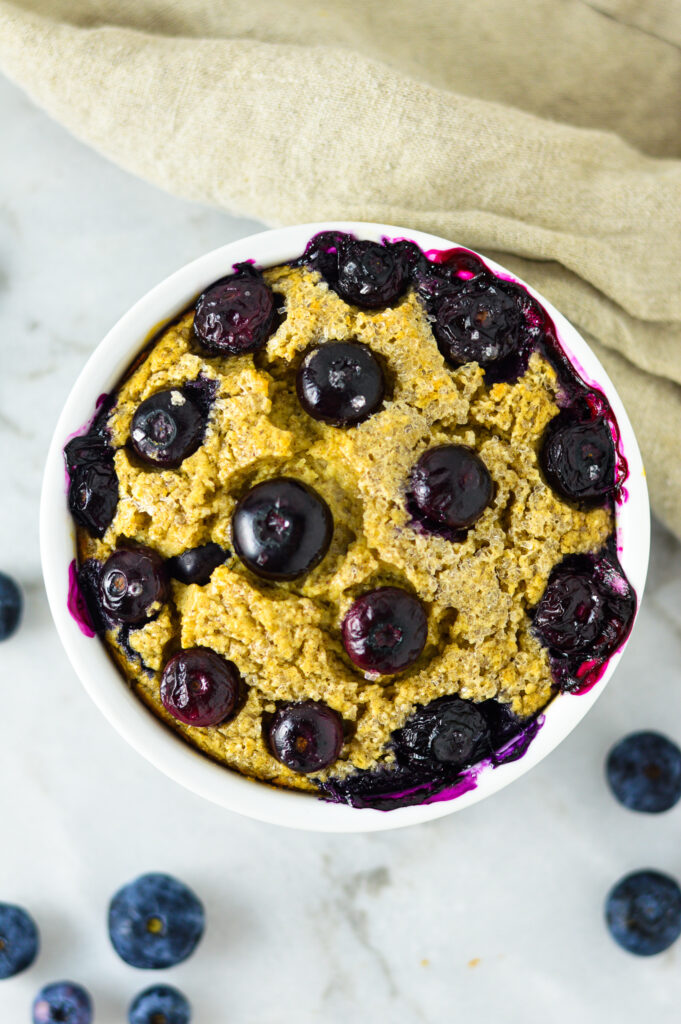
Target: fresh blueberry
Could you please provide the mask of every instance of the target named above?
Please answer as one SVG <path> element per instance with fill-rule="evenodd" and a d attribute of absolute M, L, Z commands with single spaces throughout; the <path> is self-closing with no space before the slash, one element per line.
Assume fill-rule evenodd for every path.
<path fill-rule="evenodd" d="M 33 1024 L 91 1024 L 93 1017 L 93 1008 L 91 999 L 87 991 L 81 985 L 68 981 L 63 981 L 50 984 L 42 988 L 33 1003 L 32 1016 Z"/>
<path fill-rule="evenodd" d="M 208 583 L 215 568 L 227 561 L 231 553 L 216 543 L 210 542 L 204 545 L 185 551 L 178 555 L 168 559 L 166 563 L 168 571 L 173 578 L 186 585 L 195 584 L 203 586 Z"/>
<path fill-rule="evenodd" d="M 677 745 L 661 734 L 647 731 L 630 734 L 623 739 L 610 751 L 606 765 L 607 780 L 613 793 L 619 802 L 631 810 L 652 813 L 658 813 L 668 810 L 681 799 L 681 751 Z"/>
<path fill-rule="evenodd" d="M 489 752 L 489 732 L 485 716 L 474 703 L 454 695 L 439 698 L 426 705 L 417 707 L 402 728 L 393 734 L 393 742 L 397 761 L 402 764 L 434 769 L 440 766 L 459 769 L 475 762 L 485 753 Z"/>
<path fill-rule="evenodd" d="M 339 253 L 337 279 L 334 285 L 342 300 L 365 309 L 379 309 L 393 304 L 405 291 L 409 283 L 408 266 L 401 248 L 390 245 L 354 239 L 349 236 L 342 242 Z"/>
<path fill-rule="evenodd" d="M 268 745 L 274 757 L 293 771 L 304 774 L 323 770 L 337 760 L 343 744 L 344 736 L 343 721 L 340 715 L 322 702 L 306 701 L 284 705 L 277 710 L 267 729 Z"/>
<path fill-rule="evenodd" d="M 234 547 L 237 554 L 251 571 L 262 577 L 278 580 L 289 580 L 305 575 L 321 561 L 330 546 L 333 530 L 333 520 L 328 506 L 312 488 L 294 478 L 280 477 L 267 480 L 255 486 L 240 500 L 233 515 L 232 526 Z"/>
<path fill-rule="evenodd" d="M 180 389 L 171 389 L 154 394 L 139 405 L 132 418 L 130 432 L 130 442 L 135 452 L 143 462 L 163 468 L 176 468 L 201 445 L 205 431 L 205 418 L 198 406 L 187 393 Z"/>
<path fill-rule="evenodd" d="M 614 940 L 628 952 L 641 956 L 650 956 L 663 952 L 676 941 L 681 933 L 681 890 L 675 880 L 669 876 L 653 870 L 642 870 L 626 876 L 617 883 L 607 896 L 605 911 L 607 926 Z"/>
<path fill-rule="evenodd" d="M 7 640 L 14 634 L 18 627 L 22 616 L 23 606 L 23 596 L 18 584 L 9 576 L 0 571 L 0 641 Z"/>
<path fill-rule="evenodd" d="M 355 665 L 367 672 L 386 674 L 400 672 L 415 662 L 424 648 L 427 636 L 427 617 L 422 605 L 417 599 L 405 591 L 395 587 L 383 587 L 364 594 L 355 601 L 345 616 L 342 625 L 342 641 L 348 655 Z"/>
<path fill-rule="evenodd" d="M 194 333 L 201 347 L 213 355 L 237 355 L 254 351 L 262 347 L 276 327 L 276 311 L 274 294 L 265 282 L 261 274 L 248 264 L 240 264 L 236 274 L 218 280 L 207 289 L 197 301 L 194 322 Z"/>
<path fill-rule="evenodd" d="M 540 463 L 549 485 L 565 499 L 590 503 L 597 503 L 613 492 L 615 487 L 616 452 L 612 432 L 606 420 L 600 418 L 590 422 L 580 422 L 568 414 L 561 413 L 549 424 L 540 448 Z"/>
<path fill-rule="evenodd" d="M 441 352 L 447 361 L 455 366 L 475 361 L 485 370 L 517 354 L 522 345 L 524 320 L 522 306 L 514 292 L 489 275 L 470 279 L 466 286 L 445 291 L 437 301 L 434 308 L 432 329 Z"/>
<path fill-rule="evenodd" d="M 171 658 L 164 667 L 161 681 L 160 694 L 163 705 L 176 719 L 188 725 L 201 727 L 218 725 L 233 715 L 239 701 L 241 689 L 241 678 L 235 665 L 208 648 L 196 647 L 183 650 Z"/>
<path fill-rule="evenodd" d="M 190 1024 L 191 1016 L 191 1008 L 189 1002 L 183 994 L 172 986 L 165 985 L 151 986 L 136 996 L 131 1005 L 128 1012 L 128 1018 L 129 1024 Z"/>
<path fill-rule="evenodd" d="M 94 433 L 92 428 L 88 434 L 74 438 L 65 445 L 64 453 L 69 480 L 68 497 L 69 509 L 76 522 L 94 536 L 102 537 L 115 515 L 119 497 L 118 482 L 113 460 L 114 452 L 102 430 Z"/>
<path fill-rule="evenodd" d="M 39 934 L 34 920 L 23 908 L 9 904 L 0 903 L 0 980 L 8 978 L 20 973 L 29 967 L 34 961 L 37 955 L 39 946 Z"/>
<path fill-rule="evenodd" d="M 139 625 L 152 618 L 167 599 L 168 585 L 166 568 L 160 556 L 151 548 L 142 546 L 133 548 L 121 548 L 115 551 L 103 565 L 99 579 L 99 601 L 103 610 L 114 622 L 129 625 Z"/>
<path fill-rule="evenodd" d="M 437 446 L 426 451 L 419 459 L 412 471 L 408 495 L 408 504 L 418 520 L 425 529 L 437 532 L 443 527 L 452 531 L 465 530 L 475 523 L 492 500 L 494 489 L 492 478 L 484 462 L 473 450 L 466 446 L 453 444 Z"/>
<path fill-rule="evenodd" d="M 118 891 L 110 903 L 108 919 L 109 933 L 114 948 L 120 957 L 131 966 L 144 969 L 165 969 L 181 962 L 192 954 L 204 932 L 204 908 L 197 896 L 185 884 L 165 874 L 152 873 L 141 876 Z"/>
<path fill-rule="evenodd" d="M 383 400 L 385 389 L 384 375 L 379 361 L 369 348 L 361 343 L 336 341 L 326 343 L 310 351 L 304 358 L 298 371 L 296 384 L 298 397 L 302 406 L 311 417 L 338 426 L 349 426 L 365 420 L 378 410 Z"/>

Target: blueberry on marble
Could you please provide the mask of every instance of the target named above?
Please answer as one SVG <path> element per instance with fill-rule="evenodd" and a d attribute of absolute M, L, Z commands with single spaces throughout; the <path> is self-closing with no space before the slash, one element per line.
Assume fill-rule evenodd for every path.
<path fill-rule="evenodd" d="M 484 715 L 477 704 L 454 695 L 439 698 L 426 705 L 417 707 L 402 728 L 393 734 L 393 743 L 398 763 L 427 768 L 442 766 L 459 769 L 475 762 L 485 753 L 489 752 L 489 729 Z"/>
<path fill-rule="evenodd" d="M 168 589 L 167 571 L 160 555 L 149 547 L 141 546 L 132 548 L 120 548 L 109 557 L 102 567 L 98 587 L 100 606 L 113 622 L 134 626 L 142 624 L 152 618 L 167 599 Z"/>
<path fill-rule="evenodd" d="M 166 566 L 171 577 L 186 585 L 195 584 L 203 586 L 208 583 L 215 568 L 229 560 L 230 552 L 216 543 L 210 542 L 204 545 L 184 551 L 178 555 L 167 559 Z"/>
<path fill-rule="evenodd" d="M 370 310 L 384 308 L 393 304 L 405 291 L 409 282 L 408 266 L 401 248 L 364 240 L 357 240 L 349 236 L 342 242 L 338 257 L 338 267 L 335 288 L 342 299 L 351 304 Z"/>
<path fill-rule="evenodd" d="M 191 1018 L 191 1007 L 186 997 L 177 989 L 168 985 L 157 985 L 148 988 L 137 995 L 131 1004 L 128 1013 L 128 1024 L 190 1024 Z"/>
<path fill-rule="evenodd" d="M 295 772 L 303 774 L 320 771 L 334 763 L 340 754 L 344 738 L 343 720 L 339 714 L 323 702 L 310 700 L 282 705 L 274 715 L 267 728 L 266 736 L 269 748 L 276 759 Z"/>
<path fill-rule="evenodd" d="M 32 1011 L 33 1024 L 90 1024 L 93 1020 L 93 1007 L 91 998 L 85 987 L 70 981 L 62 981 L 49 984 L 42 988 L 34 1000 Z"/>
<path fill-rule="evenodd" d="M 231 356 L 252 352 L 262 347 L 276 327 L 276 308 L 274 294 L 258 271 L 248 264 L 239 264 L 235 274 L 216 281 L 201 295 L 196 304 L 194 323 L 194 334 L 200 346 L 211 355 Z"/>
<path fill-rule="evenodd" d="M 671 876 L 652 870 L 642 870 L 628 875 L 619 881 L 607 895 L 605 911 L 606 922 L 612 938 L 625 950 L 638 956 L 649 956 L 659 954 L 671 946 L 681 934 L 681 888 Z"/>
<path fill-rule="evenodd" d="M 241 677 L 235 665 L 209 648 L 195 647 L 180 651 L 169 660 L 163 670 L 160 689 L 160 694 L 163 705 L 176 719 L 188 725 L 202 727 L 219 725 L 233 715 L 238 705 L 241 691 Z"/>
<path fill-rule="evenodd" d="M 569 414 L 560 413 L 549 425 L 543 439 L 539 455 L 542 468 L 547 481 L 553 490 L 566 499 L 590 504 L 602 502 L 606 496 L 613 493 L 616 485 L 616 451 L 611 428 L 605 419 L 598 418 L 591 422 L 581 422 Z"/>
<path fill-rule="evenodd" d="M 174 388 L 151 395 L 140 404 L 133 415 L 130 430 L 130 442 L 138 457 L 145 463 L 162 468 L 178 468 L 182 462 L 199 448 L 204 437 L 206 421 L 203 412 L 186 391 L 180 388 Z"/>
<path fill-rule="evenodd" d="M 23 908 L 10 904 L 0 903 L 0 980 L 12 977 L 27 969 L 35 960 L 39 947 L 39 933 L 33 918 Z"/>
<path fill-rule="evenodd" d="M 427 636 L 427 617 L 422 604 L 412 595 L 397 587 L 382 587 L 362 595 L 355 601 L 346 614 L 341 627 L 343 645 L 352 662 L 364 671 L 383 674 L 390 674 L 402 671 L 417 660 L 424 648 Z"/>
<path fill-rule="evenodd" d="M 110 939 L 117 954 L 131 966 L 143 969 L 164 969 L 184 961 L 193 953 L 204 932 L 205 918 L 203 905 L 193 891 L 183 883 L 168 875 L 160 873 L 149 873 L 141 876 L 118 891 L 110 903 L 108 921 Z"/>
<path fill-rule="evenodd" d="M 7 640 L 16 632 L 22 616 L 23 606 L 23 595 L 16 581 L 5 573 L 0 572 L 0 641 Z"/>
<path fill-rule="evenodd" d="M 608 756 L 606 764 L 606 776 L 611 789 L 618 801 L 631 810 L 649 813 L 659 813 L 671 809 L 681 798 L 681 749 L 672 741 L 657 732 L 642 731 L 628 735 L 613 747 Z"/>
<path fill-rule="evenodd" d="M 408 502 L 421 525 L 427 530 L 437 530 L 443 526 L 451 530 L 468 529 L 477 521 L 493 498 L 494 486 L 491 476 L 484 462 L 476 452 L 464 445 L 448 444 L 429 449 L 419 459 L 412 471 L 409 485 Z"/>
<path fill-rule="evenodd" d="M 385 380 L 379 360 L 367 346 L 358 342 L 337 341 L 325 343 L 307 353 L 299 367 L 296 383 L 298 398 L 305 411 L 313 418 L 338 426 L 350 426 L 365 420 L 380 408 L 385 394 Z"/>
<path fill-rule="evenodd" d="M 329 548 L 333 531 L 333 522 L 330 510 L 323 499 L 309 486 L 294 478 L 280 477 L 267 480 L 253 487 L 239 502 L 233 515 L 232 530 L 235 551 L 250 570 L 259 576 L 275 580 L 287 580 L 297 578 L 311 571 L 323 558 Z"/>

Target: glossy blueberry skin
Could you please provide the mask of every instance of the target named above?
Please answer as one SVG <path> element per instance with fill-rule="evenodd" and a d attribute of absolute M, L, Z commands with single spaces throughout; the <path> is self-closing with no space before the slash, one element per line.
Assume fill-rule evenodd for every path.
<path fill-rule="evenodd" d="M 681 797 L 681 751 L 677 745 L 659 733 L 647 731 L 630 734 L 613 747 L 608 756 L 606 764 L 606 776 L 610 787 L 617 800 L 630 810 L 648 813 L 661 813 L 673 807 Z"/>
<path fill-rule="evenodd" d="M 174 987 L 167 985 L 157 985 L 149 988 L 138 994 L 131 1004 L 128 1013 L 128 1024 L 190 1024 L 191 1018 L 191 1007 L 185 996 Z"/>
<path fill-rule="evenodd" d="M 590 423 L 582 423 L 572 417 L 559 414 L 549 426 L 544 436 L 539 454 L 541 466 L 549 486 L 565 499 L 589 504 L 602 503 L 605 497 L 613 493 L 616 485 L 616 450 L 610 426 L 604 419 L 597 419 Z"/>
<path fill-rule="evenodd" d="M 320 771 L 334 763 L 340 754 L 344 739 L 343 719 L 339 714 L 322 702 L 307 701 L 283 705 L 277 710 L 267 729 L 267 743 L 274 757 L 293 771 L 302 774 Z"/>
<path fill-rule="evenodd" d="M 240 264 L 236 274 L 217 280 L 197 300 L 193 330 L 200 347 L 212 355 L 230 356 L 252 352 L 262 347 L 276 327 L 276 311 L 274 294 L 265 282 L 261 274 L 247 264 Z"/>
<path fill-rule="evenodd" d="M 114 452 L 104 433 L 93 429 L 87 434 L 73 438 L 63 449 L 69 478 L 68 505 L 73 518 L 93 536 L 101 538 L 114 518 L 119 496 L 118 481 L 113 461 Z"/>
<path fill-rule="evenodd" d="M 158 872 L 141 876 L 118 891 L 110 903 L 108 921 L 110 939 L 117 954 L 131 966 L 143 969 L 164 969 L 184 961 L 193 953 L 204 932 L 205 919 L 203 905 L 190 888 L 173 877 Z"/>
<path fill-rule="evenodd" d="M 613 939 L 625 950 L 638 956 L 651 956 L 663 952 L 675 942 L 681 933 L 681 890 L 675 880 L 669 876 L 653 870 L 644 870 L 627 875 L 615 885 L 606 898 L 605 914 L 607 926 Z"/>
<path fill-rule="evenodd" d="M 339 250 L 337 277 L 334 285 L 342 300 L 363 309 L 374 310 L 392 305 L 405 292 L 409 282 L 408 266 L 400 247 L 363 240 L 356 240 L 347 235 Z"/>
<path fill-rule="evenodd" d="M 307 353 L 298 371 L 296 385 L 299 400 L 304 410 L 313 418 L 337 426 L 350 426 L 366 420 L 381 407 L 385 392 L 385 381 L 381 366 L 377 358 L 367 346 L 357 342 L 328 342 Z"/>
<path fill-rule="evenodd" d="M 444 766 L 457 769 L 472 764 L 489 751 L 489 729 L 484 715 L 478 705 L 454 695 L 439 698 L 415 710 L 402 728 L 393 734 L 393 743 L 398 763 L 436 770 Z"/>
<path fill-rule="evenodd" d="M 187 550 L 178 555 L 168 559 L 166 563 L 167 570 L 173 578 L 186 585 L 195 584 L 203 586 L 208 583 L 215 568 L 227 561 L 230 556 L 230 552 L 216 543 L 210 542 L 202 546 Z"/>
<path fill-rule="evenodd" d="M 33 1003 L 32 1016 L 33 1024 L 90 1024 L 93 1020 L 93 1008 L 90 996 L 86 989 L 80 985 L 69 981 L 63 981 L 50 984 L 41 989 Z"/>
<path fill-rule="evenodd" d="M 362 595 L 353 604 L 344 618 L 341 629 L 343 644 L 348 655 L 355 665 L 367 672 L 385 674 L 400 672 L 415 662 L 424 648 L 427 636 L 427 617 L 421 603 L 409 593 L 396 587 L 383 587 Z"/>
<path fill-rule="evenodd" d="M 205 433 L 205 416 L 186 391 L 174 388 L 154 394 L 141 403 L 133 415 L 130 430 L 130 442 L 137 456 L 145 463 L 162 468 L 177 469 L 182 462 L 200 447 Z"/>
<path fill-rule="evenodd" d="M 233 515 L 232 532 L 235 551 L 249 569 L 258 576 L 275 580 L 291 580 L 307 574 L 321 561 L 329 548 L 333 531 L 333 521 L 329 508 L 321 497 L 310 487 L 298 480 L 286 477 L 279 477 L 262 482 L 251 489 L 239 502 Z"/>
<path fill-rule="evenodd" d="M 339 252 L 343 245 L 350 237 L 346 233 L 338 231 L 325 231 L 317 234 L 310 239 L 302 256 L 294 262 L 293 266 L 303 266 L 307 265 L 316 270 L 324 277 L 326 281 L 333 284 L 337 281 Z"/>
<path fill-rule="evenodd" d="M 437 446 L 426 451 L 413 468 L 409 485 L 408 504 L 415 506 L 414 512 L 424 529 L 445 527 L 455 531 L 468 529 L 477 521 L 491 502 L 494 494 L 494 485 L 488 469 L 483 460 L 468 446 L 454 444 Z"/>
<path fill-rule="evenodd" d="M 218 725 L 233 715 L 238 705 L 241 691 L 241 677 L 235 665 L 208 648 L 196 647 L 181 651 L 170 659 L 164 667 L 161 681 L 160 692 L 163 705 L 175 718 L 187 725 L 202 727 Z"/>
<path fill-rule="evenodd" d="M 455 366 L 476 362 L 486 370 L 516 354 L 523 342 L 524 319 L 521 303 L 513 290 L 490 275 L 482 275 L 455 289 L 445 291 L 435 305 L 432 329 L 441 352 L 449 363 Z"/>
<path fill-rule="evenodd" d="M 30 967 L 37 955 L 39 948 L 39 932 L 33 919 L 23 908 L 10 904 L 0 903 L 0 980 L 15 976 Z"/>
<path fill-rule="evenodd" d="M 168 594 L 167 572 L 162 558 L 151 548 L 141 546 L 134 548 L 121 548 L 115 551 L 103 565 L 99 579 L 98 590 L 99 603 L 104 612 L 113 622 L 128 625 L 139 625 L 147 621 L 157 613 L 159 605 L 165 604 Z"/>
<path fill-rule="evenodd" d="M 14 579 L 4 573 L 0 572 L 0 642 L 9 639 L 17 630 L 21 620 L 23 609 L 23 594 Z"/>

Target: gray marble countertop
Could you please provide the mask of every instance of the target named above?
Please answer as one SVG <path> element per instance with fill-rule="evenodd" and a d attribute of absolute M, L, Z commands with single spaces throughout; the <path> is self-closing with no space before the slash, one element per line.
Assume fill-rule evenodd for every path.
<path fill-rule="evenodd" d="M 0 1020 L 5 1024 L 28 1022 L 31 996 L 46 981 L 69 977 L 86 984 L 95 996 L 97 1024 L 121 1023 L 132 995 L 159 978 L 118 961 L 108 943 L 105 920 L 108 899 L 119 885 L 146 870 L 167 870 L 192 884 L 207 904 L 209 928 L 194 958 L 164 976 L 187 992 L 195 1007 L 195 1024 L 340 1024 L 346 1022 L 502 1021 L 506 1024 L 677 1021 L 681 996 L 681 944 L 655 959 L 637 960 L 614 946 L 603 925 L 603 901 L 608 888 L 629 869 L 652 866 L 681 877 L 681 806 L 661 817 L 634 815 L 615 804 L 604 783 L 603 756 L 620 735 L 640 727 L 659 728 L 681 742 L 681 546 L 659 526 L 654 529 L 649 587 L 631 645 L 608 690 L 582 724 L 549 758 L 510 788 L 457 816 L 393 833 L 343 837 L 297 833 L 242 819 L 203 802 L 159 774 L 112 731 L 76 680 L 53 628 L 41 582 L 38 545 L 38 505 L 43 461 L 58 412 L 84 360 L 115 320 L 148 288 L 189 259 L 261 226 L 174 198 L 124 173 L 66 134 L 6 81 L 0 81 L 0 342 L 2 357 L 0 380 L 0 566 L 24 585 L 28 603 L 22 630 L 0 650 L 0 833 L 0 899 L 31 907 L 42 929 L 42 954 L 30 972 L 0 984 Z"/>

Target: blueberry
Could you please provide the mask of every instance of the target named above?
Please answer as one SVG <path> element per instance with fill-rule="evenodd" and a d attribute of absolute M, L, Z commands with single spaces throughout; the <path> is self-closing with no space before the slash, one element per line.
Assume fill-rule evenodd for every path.
<path fill-rule="evenodd" d="M 605 910 L 606 922 L 613 939 L 628 952 L 641 956 L 650 956 L 663 952 L 676 941 L 681 933 L 681 890 L 675 880 L 669 876 L 653 870 L 643 870 L 628 875 L 621 879 L 608 894 Z"/>
<path fill-rule="evenodd" d="M 151 548 L 141 546 L 133 548 L 120 548 L 109 557 L 102 568 L 98 586 L 100 604 L 105 613 L 115 622 L 130 625 L 139 625 L 152 618 L 167 599 L 168 585 L 166 569 L 160 556 Z"/>
<path fill-rule="evenodd" d="M 294 265 L 308 265 L 319 272 L 330 283 L 336 283 L 338 272 L 338 254 L 342 246 L 350 237 L 345 233 L 338 231 L 325 231 L 317 234 L 310 239 L 303 255 L 299 260 L 295 261 Z"/>
<path fill-rule="evenodd" d="M 109 933 L 114 948 L 120 957 L 131 966 L 144 969 L 165 969 L 181 962 L 192 954 L 204 932 L 204 909 L 199 899 L 188 886 L 170 876 L 157 872 L 141 876 L 118 891 L 110 903 L 108 919 Z"/>
<path fill-rule="evenodd" d="M 311 417 L 338 426 L 349 426 L 367 419 L 381 406 L 385 391 L 384 375 L 379 361 L 368 347 L 358 342 L 337 342 L 326 343 L 310 351 L 304 358 L 298 371 L 296 384 L 298 397 L 302 406 Z"/>
<path fill-rule="evenodd" d="M 522 345 L 524 321 L 522 306 L 515 293 L 496 279 L 487 274 L 470 280 L 466 286 L 446 291 L 437 301 L 433 311 L 434 319 L 432 327 L 439 348 L 446 360 L 454 366 L 475 362 L 487 369 L 517 354 Z"/>
<path fill-rule="evenodd" d="M 347 302 L 365 309 L 379 309 L 393 304 L 405 291 L 409 282 L 408 266 L 401 248 L 390 245 L 355 239 L 348 236 L 342 243 L 339 253 L 337 278 L 335 287 L 340 297 Z"/>
<path fill-rule="evenodd" d="M 165 468 L 176 468 L 201 445 L 205 431 L 205 418 L 198 406 L 182 389 L 171 389 L 154 394 L 139 405 L 132 418 L 130 432 L 130 442 L 137 455 L 146 463 Z"/>
<path fill-rule="evenodd" d="M 482 754 L 487 752 L 489 733 L 485 717 L 474 703 L 454 695 L 439 698 L 426 705 L 417 707 L 402 728 L 393 734 L 393 742 L 397 763 L 434 769 L 440 766 L 457 769 L 474 763 Z"/>
<path fill-rule="evenodd" d="M 269 747 L 274 757 L 293 771 L 303 774 L 320 771 L 336 761 L 342 748 L 344 737 L 343 721 L 340 715 L 323 702 L 311 701 L 286 704 L 278 709 L 267 728 L 267 739 Z"/>
<path fill-rule="evenodd" d="M 658 813 L 668 810 L 681 799 L 681 751 L 677 745 L 657 732 L 636 732 L 625 737 L 609 753 L 606 765 L 607 780 L 614 795 L 623 805 L 632 810 L 650 813 Z"/>
<path fill-rule="evenodd" d="M 168 571 L 173 578 L 187 585 L 191 584 L 204 585 L 208 583 L 215 568 L 225 563 L 230 556 L 230 552 L 217 544 L 210 542 L 204 545 L 185 551 L 178 555 L 168 559 L 166 565 Z"/>
<path fill-rule="evenodd" d="M 23 606 L 23 596 L 18 584 L 9 576 L 0 571 L 0 641 L 7 640 L 14 634 L 18 627 L 22 616 Z"/>
<path fill-rule="evenodd" d="M 19 974 L 30 966 L 37 956 L 39 945 L 39 934 L 34 920 L 23 908 L 9 904 L 0 903 L 0 980 Z"/>
<path fill-rule="evenodd" d="M 342 625 L 342 641 L 348 655 L 355 665 L 365 671 L 384 674 L 390 674 L 402 671 L 416 661 L 424 648 L 427 636 L 427 617 L 422 605 L 418 600 L 405 591 L 395 587 L 383 587 L 364 594 L 355 601 L 345 616 Z"/>
<path fill-rule="evenodd" d="M 101 538 L 113 520 L 118 502 L 118 481 L 113 460 L 114 452 L 102 432 L 95 433 L 91 430 L 88 434 L 74 438 L 65 446 L 64 453 L 69 480 L 68 503 L 73 518 L 92 535 Z"/>
<path fill-rule="evenodd" d="M 312 488 L 294 478 L 280 477 L 267 480 L 255 486 L 240 500 L 233 515 L 232 526 L 234 548 L 237 554 L 251 571 L 262 577 L 278 580 L 294 579 L 306 574 L 320 562 L 328 550 L 333 532 L 333 520 L 328 506 Z"/>
<path fill-rule="evenodd" d="M 32 1016 L 33 1024 L 91 1024 L 93 1017 L 93 1008 L 91 999 L 88 993 L 81 985 L 68 981 L 63 981 L 50 984 L 42 988 L 38 994 L 33 1004 Z"/>
<path fill-rule="evenodd" d="M 129 1024 L 190 1024 L 191 1016 L 191 1008 L 189 1002 L 183 994 L 172 986 L 165 985 L 151 986 L 136 996 L 131 1005 L 128 1012 L 128 1018 Z"/>
<path fill-rule="evenodd" d="M 233 715 L 239 700 L 241 688 L 241 678 L 235 665 L 208 648 L 196 647 L 183 650 L 171 658 L 164 667 L 161 681 L 160 694 L 164 707 L 178 720 L 188 725 L 201 727 L 218 725 Z"/>
<path fill-rule="evenodd" d="M 550 486 L 565 499 L 591 503 L 600 502 L 615 489 L 616 452 L 612 433 L 608 423 L 601 417 L 590 423 L 579 422 L 572 417 L 561 413 L 549 425 L 543 439 L 539 454 L 541 467 Z"/>
<path fill-rule="evenodd" d="M 483 460 L 471 449 L 462 445 L 442 445 L 425 451 L 412 470 L 407 502 L 424 528 L 437 530 L 440 526 L 452 530 L 466 529 L 474 524 L 491 501 L 494 493 L 493 481 Z"/>
<path fill-rule="evenodd" d="M 194 335 L 203 349 L 214 355 L 237 355 L 254 351 L 262 347 L 276 327 L 276 312 L 274 295 L 259 272 L 247 264 L 240 264 L 236 274 L 217 280 L 197 300 L 194 322 Z"/>

